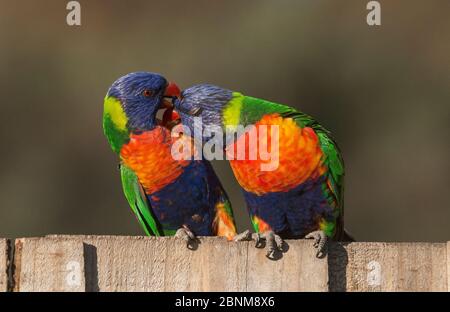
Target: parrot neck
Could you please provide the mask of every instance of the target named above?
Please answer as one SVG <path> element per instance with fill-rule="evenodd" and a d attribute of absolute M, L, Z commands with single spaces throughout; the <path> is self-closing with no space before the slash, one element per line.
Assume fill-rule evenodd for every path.
<path fill-rule="evenodd" d="M 225 106 L 223 112 L 223 122 L 224 126 L 230 126 L 234 127 L 240 125 L 246 127 L 254 124 L 261 120 L 266 114 L 287 113 L 295 111 L 292 108 L 276 103 L 261 99 L 243 95 L 237 92 L 233 92 L 233 97 Z"/>
<path fill-rule="evenodd" d="M 243 120 L 242 120 L 241 116 L 244 103 L 244 97 L 241 93 L 237 92 L 233 92 L 231 100 L 227 102 L 224 106 L 223 111 L 223 124 L 224 128 L 235 127 L 241 124 Z"/>
<path fill-rule="evenodd" d="M 113 97 L 106 97 L 104 102 L 103 123 L 103 127 L 105 136 L 106 136 L 111 147 L 114 152 L 119 153 L 123 145 L 129 141 L 129 132 L 127 126 L 128 118 L 123 110 L 119 101 Z"/>

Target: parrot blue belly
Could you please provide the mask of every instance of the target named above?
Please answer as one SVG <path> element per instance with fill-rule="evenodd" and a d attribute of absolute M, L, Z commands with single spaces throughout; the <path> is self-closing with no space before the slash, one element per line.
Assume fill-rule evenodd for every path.
<path fill-rule="evenodd" d="M 204 236 L 209 235 L 214 235 L 212 225 L 215 215 L 215 204 L 219 199 L 213 195 L 216 193 L 210 191 L 218 185 L 217 177 L 209 175 L 210 165 L 203 161 L 192 161 L 189 165 L 184 168 L 184 172 L 175 181 L 156 192 L 147 196 L 151 204 L 154 216 L 161 225 L 164 231 L 175 231 L 183 225 L 188 226 L 191 231 L 196 235 Z"/>
<path fill-rule="evenodd" d="M 315 180 L 310 179 L 291 190 L 286 192 L 277 192 L 267 193 L 260 196 L 256 194 L 248 192 L 244 190 L 244 195 L 247 205 L 248 212 L 252 216 L 256 216 L 261 219 L 270 226 L 275 233 L 282 234 L 286 237 L 301 237 L 305 235 L 315 228 L 320 220 L 334 221 L 333 209 L 328 203 L 323 193 L 322 189 L 323 177 Z"/>

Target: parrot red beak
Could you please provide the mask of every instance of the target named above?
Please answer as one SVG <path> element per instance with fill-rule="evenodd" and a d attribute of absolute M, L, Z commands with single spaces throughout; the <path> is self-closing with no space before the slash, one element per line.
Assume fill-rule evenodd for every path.
<path fill-rule="evenodd" d="M 175 83 L 171 82 L 167 85 L 164 96 L 173 98 L 174 97 L 180 98 L 181 96 L 181 91 L 180 89 Z"/>
<path fill-rule="evenodd" d="M 161 124 L 167 128 L 171 128 L 179 122 L 180 118 L 178 114 L 174 109 L 173 100 L 181 97 L 181 91 L 179 87 L 174 83 L 170 82 L 165 89 L 164 98 L 161 104 L 160 108 L 165 110 L 162 120 Z"/>
<path fill-rule="evenodd" d="M 166 109 L 166 110 L 163 115 L 162 121 L 162 125 L 167 128 L 170 129 L 171 129 L 180 122 L 180 117 L 178 113 L 175 110 L 171 109 Z"/>
<path fill-rule="evenodd" d="M 173 109 L 173 105 L 172 101 L 176 98 L 180 98 L 181 96 L 181 91 L 179 87 L 174 83 L 170 82 L 167 86 L 164 93 L 164 98 L 160 106 L 160 108 Z M 168 99 L 169 97 L 171 100 L 170 102 Z"/>

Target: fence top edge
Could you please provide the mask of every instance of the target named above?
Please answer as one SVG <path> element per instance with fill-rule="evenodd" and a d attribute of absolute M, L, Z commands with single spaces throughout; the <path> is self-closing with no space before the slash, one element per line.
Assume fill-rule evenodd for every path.
<path fill-rule="evenodd" d="M 133 236 L 123 235 L 80 235 L 58 234 L 51 234 L 49 235 L 41 236 L 19 237 L 10 240 L 22 242 L 26 240 L 30 241 L 41 240 L 65 240 L 70 241 L 99 240 L 103 241 L 107 240 L 116 241 L 124 241 L 128 240 L 137 241 L 168 241 L 175 240 L 178 238 L 170 237 Z M 450 245 L 450 241 L 448 242 L 383 242 L 379 241 L 373 242 L 337 242 L 333 241 L 329 243 L 333 246 L 337 246 L 348 247 L 352 246 L 356 247 L 363 246 L 408 246 L 444 246 L 448 244 Z M 229 243 L 226 239 L 222 237 L 198 237 L 201 241 L 218 242 Z M 300 239 L 288 239 L 285 241 L 289 244 L 308 243 L 312 243 L 312 240 Z M 10 238 L 0 238 L 0 242 L 5 242 Z"/>

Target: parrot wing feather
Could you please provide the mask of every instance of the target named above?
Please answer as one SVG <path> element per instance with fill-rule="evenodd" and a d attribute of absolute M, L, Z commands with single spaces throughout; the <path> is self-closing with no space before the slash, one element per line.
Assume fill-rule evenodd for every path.
<path fill-rule="evenodd" d="M 147 235 L 156 236 L 162 236 L 163 234 L 156 220 L 151 211 L 151 206 L 143 189 L 135 173 L 131 169 L 124 165 L 120 166 L 123 189 L 128 202 L 132 210 L 136 216 L 140 224 L 144 231 Z"/>
<path fill-rule="evenodd" d="M 324 164 L 328 169 L 326 176 L 326 181 L 323 185 L 323 189 L 329 203 L 335 207 L 334 211 L 336 219 L 335 231 L 334 237 L 339 240 L 344 238 L 346 234 L 344 227 L 344 176 L 345 174 L 344 163 L 341 152 L 336 142 L 332 137 L 330 132 L 309 115 L 296 111 L 291 113 L 298 124 L 303 127 L 311 127 L 315 132 L 319 138 L 321 149 L 325 156 L 323 160 Z"/>
<path fill-rule="evenodd" d="M 324 164 L 328 169 L 327 180 L 327 184 L 333 198 L 337 205 L 336 205 L 340 211 L 340 215 L 342 215 L 343 199 L 344 171 L 344 164 L 342 155 L 336 142 L 332 137 L 330 132 L 321 125 L 314 119 L 308 115 L 297 111 L 295 111 L 288 114 L 302 127 L 309 127 L 313 129 L 319 138 L 321 149 L 324 154 Z"/>

